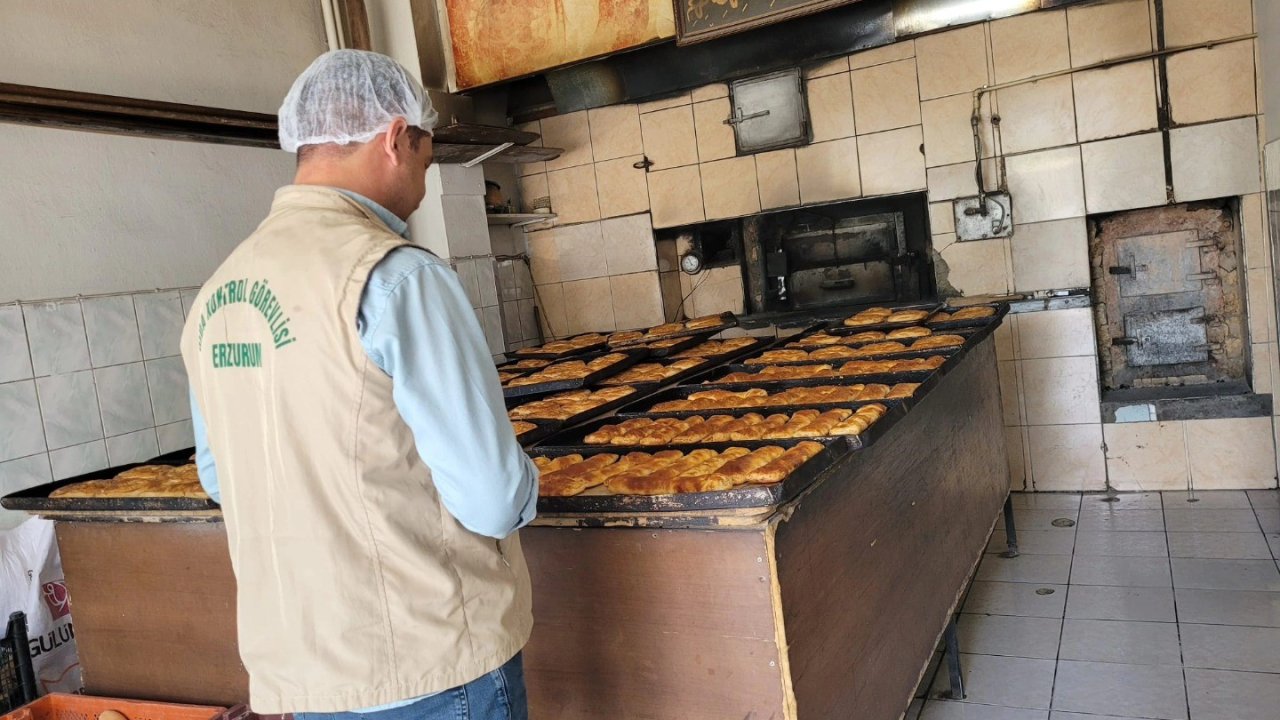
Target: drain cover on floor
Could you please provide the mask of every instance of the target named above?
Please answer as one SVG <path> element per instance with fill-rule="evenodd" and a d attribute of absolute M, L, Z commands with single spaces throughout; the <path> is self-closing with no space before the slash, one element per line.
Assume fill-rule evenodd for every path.
<path fill-rule="evenodd" d="M 1039 588 L 1035 591 L 1037 595 L 1045 596 L 1054 594 L 1056 589 L 1050 588 Z"/>
<path fill-rule="evenodd" d="M 1068 518 L 1057 518 L 1051 522 L 1052 526 L 1063 528 L 1072 527 L 1076 525 L 1075 521 Z"/>

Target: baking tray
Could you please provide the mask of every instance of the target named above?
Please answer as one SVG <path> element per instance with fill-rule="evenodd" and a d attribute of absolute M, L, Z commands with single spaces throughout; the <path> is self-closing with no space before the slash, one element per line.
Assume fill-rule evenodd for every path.
<path fill-rule="evenodd" d="M 549 447 L 596 451 L 602 448 L 616 448 L 618 452 L 652 452 L 665 449 L 684 449 L 689 446 L 721 450 L 733 447 L 745 447 L 751 449 L 773 445 L 788 446 L 802 440 L 843 443 L 851 450 L 869 446 L 907 413 L 905 406 L 901 401 L 880 400 L 854 403 L 833 403 L 809 406 L 784 406 L 772 408 L 742 408 L 708 411 L 690 411 L 679 413 L 643 414 L 631 413 L 598 419 L 555 433 L 542 447 Z M 585 442 L 585 437 L 603 426 L 637 418 L 688 417 L 697 415 L 706 418 L 716 415 L 727 415 L 738 417 L 754 412 L 762 415 L 789 414 L 803 410 L 819 410 L 852 409 L 877 402 L 885 406 L 888 411 L 863 433 L 856 436 L 823 436 L 714 442 L 697 441 L 685 444 L 641 445 L 594 445 Z"/>
<path fill-rule="evenodd" d="M 532 446 L 560 430 L 563 426 L 562 421 L 548 420 L 535 420 L 530 419 L 522 421 L 531 423 L 535 425 L 535 429 L 527 432 L 523 435 L 518 435 L 517 440 L 522 446 L 527 448 Z"/>
<path fill-rule="evenodd" d="M 830 444 L 781 482 L 770 485 L 751 485 L 715 492 L 649 496 L 607 494 L 603 487 L 590 490 L 583 494 L 569 497 L 538 497 L 538 513 L 628 513 L 767 508 L 782 504 L 796 497 L 849 452 L 847 444 Z M 534 455 L 555 457 L 575 453 L 571 448 L 540 448 Z M 587 456 L 613 451 L 608 448 L 594 448 L 580 454 Z M 695 445 L 680 448 L 686 452 L 698 449 Z M 654 452 L 663 449 L 650 447 L 645 452 Z M 785 442 L 779 441 L 772 444 L 782 446 Z"/>
<path fill-rule="evenodd" d="M 996 327 L 1010 311 L 1010 305 L 1006 303 L 998 303 L 996 304 L 979 304 L 988 307 L 993 307 L 997 310 L 995 315 L 984 318 L 969 319 L 957 321 L 949 321 L 931 324 L 926 322 L 920 323 L 934 331 L 952 329 Z M 964 308 L 952 308 L 945 305 L 941 310 L 949 312 L 953 312 Z"/>
<path fill-rule="evenodd" d="M 781 341 L 777 337 L 746 336 L 754 341 L 753 344 L 747 345 L 737 350 L 715 355 L 701 356 L 712 362 L 721 363 L 733 360 L 772 347 Z"/>
<path fill-rule="evenodd" d="M 214 510 L 221 507 L 210 499 L 188 498 L 152 498 L 138 497 L 116 498 L 48 498 L 50 493 L 62 487 L 76 483 L 92 480 L 110 479 L 127 470 L 144 465 L 168 465 L 177 466 L 189 464 L 195 448 L 190 448 L 165 454 L 144 462 L 129 464 L 97 471 L 16 492 L 0 499 L 0 505 L 6 509 L 23 511 L 31 513 L 50 512 L 127 512 L 150 511 L 201 511 Z"/>
<path fill-rule="evenodd" d="M 555 423 L 562 427 L 570 426 L 608 413 L 629 403 L 642 399 L 648 395 L 644 388 L 632 385 L 635 391 L 627 395 L 561 420 L 549 418 L 514 418 L 521 420 L 527 420 L 538 423 Z M 514 398 L 507 401 L 507 405 L 509 410 L 519 406 L 532 398 Z"/>
<path fill-rule="evenodd" d="M 871 384 L 885 384 L 891 386 L 898 383 L 920 383 L 921 387 L 916 394 L 917 399 L 934 386 L 944 373 L 939 370 L 861 375 L 837 376 L 786 380 L 757 380 L 741 382 L 711 384 L 706 382 L 695 385 L 681 386 L 702 390 L 720 389 L 738 391 L 759 388 L 772 392 L 794 387 L 810 387 L 826 385 Z M 732 371 L 727 367 L 720 367 L 709 379 L 722 376 Z"/>
<path fill-rule="evenodd" d="M 693 347 L 710 338 L 716 331 L 708 333 L 695 334 L 675 338 L 679 341 L 670 347 L 655 348 L 642 343 L 618 345 L 613 347 L 623 348 L 644 347 L 650 351 L 651 357 L 664 358 Z M 647 342 L 655 342 L 666 338 L 659 338 Z"/>
<path fill-rule="evenodd" d="M 918 320 L 876 324 L 853 327 L 845 326 L 842 322 L 858 313 L 854 312 L 847 316 L 833 321 L 827 328 L 828 333 L 835 335 L 850 335 L 868 331 L 884 331 L 922 324 L 927 317 Z M 945 306 L 941 303 L 931 302 L 932 303 L 909 304 L 897 306 L 884 305 L 879 307 L 889 307 L 895 311 L 906 310 L 925 310 L 932 314 Z"/>
<path fill-rule="evenodd" d="M 795 366 L 799 365 L 832 364 L 838 366 L 851 361 L 865 361 L 898 360 L 924 358 L 935 356 L 949 356 L 962 350 L 964 346 L 959 345 L 940 348 L 933 348 L 926 350 L 907 350 L 896 352 L 888 352 L 852 357 L 833 359 L 812 359 L 789 361 L 772 361 L 760 363 L 753 363 L 748 358 L 732 365 L 748 371 L 768 366 Z"/>
<path fill-rule="evenodd" d="M 518 349 L 507 354 L 519 359 L 529 358 L 559 360 L 578 356 L 607 348 L 607 334 L 602 334 L 603 336 L 599 342 L 591 345 L 559 353 L 540 352 L 542 346 Z M 573 340 L 572 337 L 565 340 Z"/>
<path fill-rule="evenodd" d="M 659 411 L 651 409 L 659 403 L 684 399 L 696 393 L 708 391 L 708 386 L 679 386 L 664 389 L 646 398 L 648 402 L 646 408 L 635 408 L 617 412 L 616 417 L 624 419 L 635 417 L 686 417 L 692 415 L 733 414 L 744 414 L 748 412 L 756 412 L 767 415 L 777 412 L 789 412 L 806 409 L 832 409 L 838 407 L 849 407 L 854 408 L 871 403 L 898 404 L 908 409 L 918 403 L 928 391 L 929 387 L 922 383 L 913 396 L 909 398 L 877 399 L 846 401 L 836 401 L 821 403 L 779 404 L 762 406 L 735 408 L 710 408 L 698 410 L 667 410 Z M 851 383 L 834 382 L 827 385 L 843 385 Z M 779 391 L 786 388 L 778 388 L 774 391 Z"/>
<path fill-rule="evenodd" d="M 719 366 L 723 362 L 712 358 L 704 358 L 704 363 L 681 372 L 660 381 L 646 382 L 621 383 L 631 385 L 641 391 L 650 393 L 662 387 L 680 383 L 705 373 Z M 613 387 L 607 381 L 612 378 L 605 377 L 599 387 Z M 645 360 L 653 360 L 652 357 Z M 674 357 L 668 359 L 674 361 Z"/>
<path fill-rule="evenodd" d="M 609 354 L 624 354 L 625 358 L 582 377 L 513 387 L 503 386 L 504 398 L 522 398 L 584 388 L 593 385 L 601 380 L 617 374 L 649 355 L 647 349 L 639 348 L 617 348 L 606 351 L 568 358 L 565 360 L 582 360 L 587 362 Z"/>
<path fill-rule="evenodd" d="M 716 326 L 682 330 L 661 335 L 657 337 L 637 339 L 631 342 L 614 345 L 615 348 L 628 348 L 655 340 L 689 336 L 704 335 L 711 336 L 738 325 L 738 319 L 734 313 L 728 311 L 718 314 L 722 324 Z"/>

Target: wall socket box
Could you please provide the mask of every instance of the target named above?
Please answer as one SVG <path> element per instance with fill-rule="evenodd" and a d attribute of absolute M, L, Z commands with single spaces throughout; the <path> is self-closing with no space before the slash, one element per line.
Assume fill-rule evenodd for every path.
<path fill-rule="evenodd" d="M 988 193 L 985 198 L 973 197 L 956 199 L 953 203 L 957 241 L 977 241 L 1011 236 L 1013 232 L 1013 212 L 1011 196 L 1006 192 Z"/>

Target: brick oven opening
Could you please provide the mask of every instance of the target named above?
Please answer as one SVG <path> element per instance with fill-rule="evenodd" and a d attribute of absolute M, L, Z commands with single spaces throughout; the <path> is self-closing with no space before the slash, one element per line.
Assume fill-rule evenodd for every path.
<path fill-rule="evenodd" d="M 1090 252 L 1101 382 L 1104 394 L 1137 396 L 1185 396 L 1197 390 L 1212 394 L 1248 392 L 1249 345 L 1238 199 L 1233 198 L 1118 213 L 1090 218 Z"/>

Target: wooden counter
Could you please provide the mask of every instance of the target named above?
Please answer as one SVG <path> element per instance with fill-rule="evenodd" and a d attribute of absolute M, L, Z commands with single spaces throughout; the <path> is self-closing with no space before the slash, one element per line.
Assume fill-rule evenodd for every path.
<path fill-rule="evenodd" d="M 988 336 L 876 445 L 848 455 L 799 497 L 765 516 L 596 518 L 546 517 L 520 534 L 534 582 L 535 632 L 524 654 L 532 717 L 541 719 L 656 718 L 676 720 L 767 718 L 897 720 L 904 709 L 981 554 L 1009 488 L 993 338 Z M 236 655 L 233 583 L 221 524 L 216 517 L 190 518 L 193 522 L 58 522 L 57 531 L 71 597 L 86 689 L 94 694 L 225 704 L 247 700 L 247 679 Z"/>

